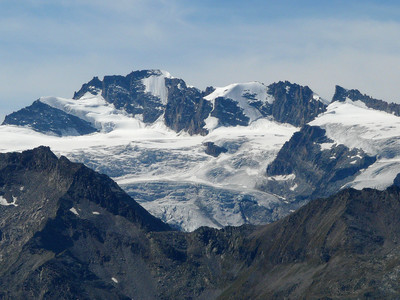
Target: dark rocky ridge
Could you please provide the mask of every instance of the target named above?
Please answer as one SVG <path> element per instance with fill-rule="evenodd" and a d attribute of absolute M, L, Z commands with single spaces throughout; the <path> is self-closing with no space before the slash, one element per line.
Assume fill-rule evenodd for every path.
<path fill-rule="evenodd" d="M 61 136 L 76 135 L 83 135 L 92 133 L 97 131 L 90 123 L 70 114 L 66 113 L 63 111 L 52 107 L 44 103 L 40 102 L 40 100 L 36 100 L 32 105 L 6 116 L 2 124 L 5 125 L 28 126 L 39 132 Z"/>
<path fill-rule="evenodd" d="M 300 131 L 295 133 L 289 141 L 284 144 L 274 161 L 268 166 L 266 174 L 269 178 L 260 188 L 280 195 L 290 200 L 314 199 L 318 197 L 325 197 L 333 194 L 339 191 L 341 187 L 354 178 L 360 170 L 365 169 L 376 161 L 376 157 L 370 157 L 361 149 L 350 149 L 343 145 L 332 144 L 334 142 L 326 137 L 325 130 L 317 126 L 312 126 L 306 125 Z M 291 176 L 284 180 L 275 180 L 274 176 Z M 325 143 L 333 145 L 328 149 L 322 149 L 321 145 Z"/>
<path fill-rule="evenodd" d="M 336 101 L 344 102 L 348 98 L 354 101 L 362 101 L 368 107 L 373 109 L 382 111 L 393 114 L 400 117 L 400 105 L 395 103 L 389 103 L 382 100 L 375 99 L 365 94 L 361 94 L 359 90 L 354 89 L 348 90 L 336 85 L 334 95 L 331 102 Z"/>
<path fill-rule="evenodd" d="M 218 118 L 218 125 L 227 127 L 232 126 L 248 126 L 250 119 L 244 114 L 243 109 L 238 106 L 237 102 L 231 99 L 223 97 L 219 97 L 215 99 L 214 108 L 211 113 L 211 116 Z"/>
<path fill-rule="evenodd" d="M 212 109 L 211 104 L 203 98 L 212 90 L 208 89 L 204 92 L 192 87 L 187 87 L 185 82 L 180 79 L 166 79 L 166 85 L 168 89 L 168 102 L 165 109 L 165 124 L 170 128 L 177 132 L 184 130 L 191 134 L 200 134 L 205 135 L 209 132 L 203 128 L 206 125 L 204 121 L 208 116 Z"/>
<path fill-rule="evenodd" d="M 95 270 L 87 269 L 67 251 L 66 261 L 60 262 L 56 257 L 79 242 L 80 236 L 93 235 L 100 242 L 104 239 L 99 230 L 92 224 L 76 217 L 73 211 L 96 217 L 91 211 L 98 211 L 106 215 L 113 215 L 117 219 L 123 218 L 135 224 L 136 231 L 169 230 L 169 226 L 152 216 L 124 192 L 109 177 L 97 173 L 80 164 L 72 163 L 64 157 L 58 158 L 46 147 L 41 147 L 20 153 L 0 154 L 0 194 L 3 199 L 16 205 L 0 205 L 0 231 L 2 237 L 0 243 L 0 299 L 34 299 L 60 297 L 66 299 L 71 287 L 84 276 L 96 279 Z M 54 289 L 54 284 L 61 279 L 59 288 L 65 287 L 65 290 Z M 118 229 L 118 223 L 112 230 Z M 9 290 L 12 285 L 14 290 Z"/>
<path fill-rule="evenodd" d="M 242 238 L 239 233 L 248 229 L 234 230 L 228 228 L 222 231 L 202 229 L 191 235 L 170 231 L 170 227 L 149 214 L 127 195 L 110 179 L 79 164 L 72 163 L 64 157 L 58 158 L 46 146 L 20 153 L 0 154 L 0 194 L 2 198 L 17 205 L 0 205 L 0 299 L 165 299 L 186 299 L 194 296 L 219 294 L 219 288 L 235 274 L 233 265 L 240 266 L 242 262 L 235 262 L 238 251 L 228 250 L 238 247 Z M 219 259 L 220 254 L 225 253 L 226 261 Z"/>
<path fill-rule="evenodd" d="M 45 146 L 30 151 L 0 155 L 0 180 L 1 196 L 9 202 L 16 200 L 16 205 L 0 206 L 0 299 L 177 299 L 317 299 L 397 298 L 400 293 L 398 265 L 400 258 L 400 219 L 400 189 L 394 186 L 384 191 L 367 189 L 360 191 L 349 189 L 327 199 L 314 200 L 291 215 L 273 224 L 256 227 L 252 226 L 230 227 L 221 230 L 201 228 L 191 233 L 170 232 L 168 226 L 147 214 L 109 179 L 63 157 L 58 159 Z"/>
<path fill-rule="evenodd" d="M 161 76 L 162 72 L 158 70 L 143 70 L 141 71 L 135 71 L 125 76 L 116 75 L 112 76 L 105 76 L 102 82 L 96 76 L 90 81 L 82 86 L 80 90 L 74 93 L 74 99 L 78 99 L 88 92 L 96 95 L 99 91 L 107 102 L 114 104 L 116 108 L 124 110 L 132 115 L 142 114 L 144 123 L 153 123 L 164 113 L 165 124 L 170 128 L 178 132 L 182 130 L 186 131 L 190 134 L 205 134 L 208 132 L 202 127 L 206 124 L 204 122 L 211 110 L 211 105 L 202 98 L 213 90 L 208 88 L 205 92 L 193 87 L 188 87 L 182 79 L 172 78 L 165 78 L 165 85 L 167 90 L 168 98 L 167 104 L 163 104 L 159 98 L 145 92 L 145 87 L 142 80 L 151 76 Z"/>
<path fill-rule="evenodd" d="M 121 109 L 133 115 L 142 114 L 144 123 L 153 123 L 163 112 L 163 105 L 158 98 L 148 93 L 144 93 L 146 87 L 142 84 L 142 80 L 151 76 L 160 76 L 161 72 L 157 70 L 148 70 L 144 71 L 136 71 L 131 73 L 126 76 L 115 75 L 113 76 L 105 76 L 102 82 L 96 76 L 88 83 L 83 85 L 79 91 L 74 93 L 74 99 L 78 99 L 87 92 L 94 93 L 100 92 L 106 101 L 113 104 L 117 109 Z"/>
<path fill-rule="evenodd" d="M 241 273 L 236 281 L 224 293 L 219 299 L 272 299 L 397 299 L 400 294 L 398 264 L 400 252 L 399 242 L 400 234 L 398 213 L 400 209 L 400 189 L 392 186 L 385 191 L 366 189 L 359 191 L 349 189 L 327 199 L 314 200 L 291 215 L 275 223 L 260 228 L 249 237 L 254 259 L 246 272 Z"/>
<path fill-rule="evenodd" d="M 113 104 L 116 108 L 138 117 L 149 125 L 162 117 L 166 126 L 177 132 L 185 131 L 192 135 L 197 134 L 205 135 L 209 132 L 205 127 L 205 120 L 210 116 L 218 118 L 218 126 L 249 126 L 250 119 L 235 100 L 224 97 L 216 97 L 214 105 L 204 98 L 215 90 L 210 86 L 204 91 L 189 86 L 181 79 L 171 77 L 159 70 L 142 70 L 132 72 L 125 76 L 118 75 L 106 76 L 101 80 L 97 77 L 84 84 L 74 95 L 74 99 L 78 100 L 88 92 L 94 95 L 101 94 L 107 102 Z M 242 96 L 247 99 L 249 105 L 258 110 L 261 117 L 273 117 L 276 121 L 301 126 L 312 120 L 319 114 L 326 110 L 326 104 L 314 98 L 314 94 L 308 86 L 303 87 L 286 81 L 272 84 L 266 88 L 269 94 L 276 99 L 272 104 L 257 99 L 257 95 L 246 91 Z M 87 122 L 69 114 L 37 101 L 30 106 L 8 116 L 3 124 L 11 124 L 21 126 L 28 126 L 37 131 L 44 133 L 52 133 L 58 135 L 84 135 L 97 130 Z M 159 77 L 160 88 L 165 89 L 166 99 L 161 99 L 146 91 L 146 87 L 143 81 L 153 76 Z"/>

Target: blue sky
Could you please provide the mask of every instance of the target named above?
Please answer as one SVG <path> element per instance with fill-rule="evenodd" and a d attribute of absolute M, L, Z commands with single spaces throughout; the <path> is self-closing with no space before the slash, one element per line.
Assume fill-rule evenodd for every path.
<path fill-rule="evenodd" d="M 400 102 L 399 84 L 400 74 L 400 5 L 395 1 L 250 1 L 140 0 L 29 0 L 0 0 L 0 121 L 4 115 L 29 104 L 41 96 L 52 96 L 71 97 L 74 91 L 94 76 L 117 74 L 125 75 L 133 70 L 153 68 L 163 69 L 197 87 L 220 86 L 235 82 L 260 81 L 266 84 L 281 80 L 287 80 L 308 86 L 327 99 L 331 98 L 336 84 L 349 88 L 356 88 L 363 92 L 384 100 Z"/>

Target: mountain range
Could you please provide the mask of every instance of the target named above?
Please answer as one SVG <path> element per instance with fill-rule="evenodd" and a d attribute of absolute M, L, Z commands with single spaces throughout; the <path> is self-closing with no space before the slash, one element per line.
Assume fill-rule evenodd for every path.
<path fill-rule="evenodd" d="M 130 197 L 111 179 L 63 156 L 57 157 L 47 146 L 21 152 L 0 154 L 0 299 L 9 299 L 396 299 L 399 294 L 400 228 L 399 224 L 400 202 L 399 176 L 394 180 L 395 184 L 382 191 L 370 189 L 357 190 L 349 188 L 325 199 L 316 199 L 279 221 L 268 225 L 216 228 L 202 227 L 190 233 L 177 231 L 151 215 Z"/>
<path fill-rule="evenodd" d="M 186 84 L 184 80 L 172 77 L 168 72 L 157 70 L 133 71 L 126 76 L 106 76 L 101 80 L 95 77 L 75 92 L 73 98 L 42 97 L 29 106 L 7 116 L 0 128 L 0 134 L 3 138 L 0 152 L 21 151 L 43 145 L 50 146 L 57 156 L 66 156 L 72 161 L 82 163 L 113 178 L 124 190 L 150 212 L 174 228 L 190 232 L 202 226 L 219 228 L 247 224 L 262 224 L 278 220 L 313 199 L 330 196 L 345 188 L 372 188 L 383 190 L 392 185 L 400 169 L 399 120 L 400 105 L 371 98 L 356 90 L 348 90 L 337 85 L 331 101 L 324 100 L 308 87 L 284 81 L 267 85 L 257 82 L 231 84 L 225 87 L 208 87 L 203 91 Z"/>

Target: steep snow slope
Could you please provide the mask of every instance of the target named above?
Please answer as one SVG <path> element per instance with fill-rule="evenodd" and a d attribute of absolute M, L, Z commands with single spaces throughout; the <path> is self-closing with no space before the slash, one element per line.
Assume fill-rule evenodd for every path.
<path fill-rule="evenodd" d="M 246 116 L 250 119 L 249 123 L 263 116 L 260 111 L 254 107 L 252 107 L 250 103 L 260 101 L 258 102 L 271 104 L 274 102 L 274 98 L 267 93 L 268 88 L 264 84 L 257 82 L 251 82 L 247 83 L 237 83 L 233 84 L 223 87 L 216 88 L 214 92 L 204 98 L 210 101 L 215 105 L 215 99 L 221 97 L 234 100 L 243 111 Z"/>
<path fill-rule="evenodd" d="M 351 182 L 346 185 L 359 189 L 367 187 L 380 189 L 384 189 L 392 184 L 395 177 L 400 171 L 400 117 L 385 112 L 372 109 L 367 107 L 363 102 L 347 99 L 343 102 L 334 102 L 329 105 L 326 112 L 308 124 L 315 126 L 319 126 L 326 130 L 326 136 L 335 142 L 324 146 L 329 148 L 337 144 L 342 144 L 350 148 L 360 148 L 368 154 L 372 156 L 377 156 L 377 161 L 366 169 Z"/>
<path fill-rule="evenodd" d="M 55 97 L 43 97 L 39 99 L 39 101 L 70 114 L 74 115 L 84 120 L 89 122 L 99 130 L 107 132 L 117 128 L 129 127 L 133 129 L 143 127 L 143 123 L 136 119 L 131 117 L 128 113 L 123 110 L 116 109 L 113 104 L 106 102 L 104 98 L 99 94 L 94 95 L 88 92 L 78 100 Z"/>
<path fill-rule="evenodd" d="M 163 105 L 166 105 L 168 101 L 168 90 L 165 83 L 165 78 L 173 78 L 170 73 L 163 71 L 162 70 L 160 75 L 152 75 L 146 78 L 142 79 L 142 83 L 145 87 L 145 92 L 150 94 L 156 97 L 160 98 L 161 101 Z"/>

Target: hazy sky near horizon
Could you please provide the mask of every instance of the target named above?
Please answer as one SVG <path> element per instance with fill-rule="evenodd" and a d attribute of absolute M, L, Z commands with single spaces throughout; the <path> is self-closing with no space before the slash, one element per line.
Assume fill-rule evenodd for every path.
<path fill-rule="evenodd" d="M 225 0 L 216 1 L 162 0 L 0 0 L 0 58 L 1 62 L 0 81 L 0 120 L 6 114 L 30 104 L 41 96 L 72 97 L 74 91 L 94 76 L 100 76 L 118 74 L 125 75 L 134 70 L 155 68 L 169 71 L 175 77 L 183 78 L 188 84 L 201 88 L 208 86 L 222 86 L 236 82 L 258 81 L 268 84 L 281 80 L 287 80 L 308 86 L 326 99 L 331 99 L 336 84 L 349 88 L 355 88 L 374 97 L 388 101 L 400 102 L 399 84 L 400 74 L 400 4 L 396 1 L 267 1 L 251 0 L 247 1 Z"/>

